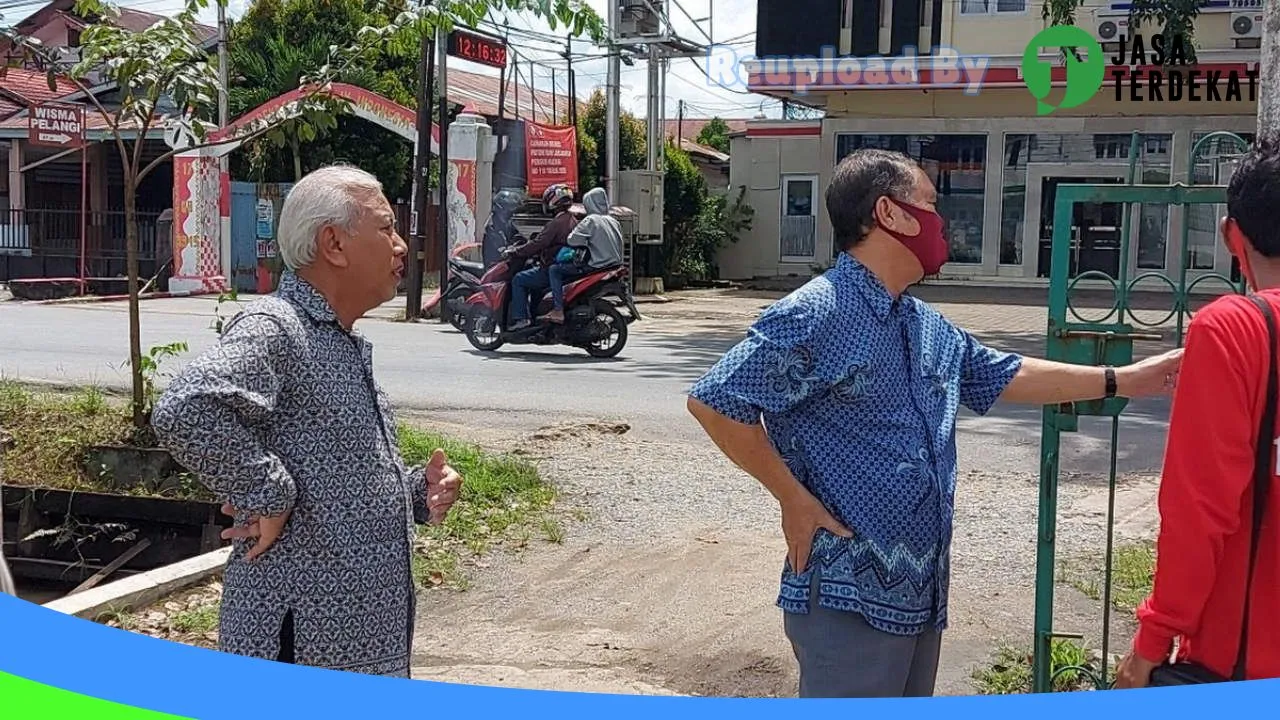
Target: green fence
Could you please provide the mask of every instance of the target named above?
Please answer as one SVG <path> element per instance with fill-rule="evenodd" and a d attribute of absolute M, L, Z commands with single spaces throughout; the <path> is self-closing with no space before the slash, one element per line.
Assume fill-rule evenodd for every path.
<path fill-rule="evenodd" d="M 1133 184 L 1140 135 L 1133 133 L 1128 185 L 1059 185 L 1055 197 L 1046 357 L 1052 360 L 1089 365 L 1124 365 L 1134 361 L 1134 342 L 1182 343 L 1185 327 L 1192 313 L 1192 294 L 1220 287 L 1223 292 L 1243 292 L 1243 283 L 1219 272 L 1200 273 L 1193 280 L 1188 270 L 1190 224 L 1187 211 L 1190 207 L 1226 203 L 1226 187 L 1217 176 L 1212 185 L 1195 185 L 1196 171 L 1210 147 L 1226 145 L 1231 149 L 1218 153 L 1218 159 L 1241 155 L 1249 146 L 1241 137 L 1228 133 L 1212 133 L 1200 139 L 1191 150 L 1191 184 L 1157 186 Z M 1042 429 L 1033 658 L 1033 692 L 1050 692 L 1056 675 L 1073 671 L 1089 678 L 1098 689 L 1110 688 L 1115 670 L 1109 664 L 1112 617 L 1112 579 L 1117 468 L 1117 439 L 1127 400 L 1118 398 L 1044 407 Z M 1101 667 L 1051 667 L 1052 645 L 1056 638 L 1084 638 L 1080 631 L 1056 626 L 1054 618 L 1057 550 L 1057 508 L 1062 434 L 1077 431 L 1080 417 L 1110 418 L 1108 496 L 1102 584 Z M 1090 271 L 1070 276 L 1074 208 L 1081 203 L 1124 203 L 1117 273 Z M 1129 272 L 1131 231 L 1129 219 L 1134 204 L 1183 206 L 1177 272 Z M 1070 299 L 1081 283 L 1110 287 L 1114 297 L 1110 308 L 1103 317 L 1083 318 Z M 1161 290 L 1160 297 L 1168 299 L 1167 314 L 1156 320 L 1135 313 L 1133 295 L 1148 288 Z"/>

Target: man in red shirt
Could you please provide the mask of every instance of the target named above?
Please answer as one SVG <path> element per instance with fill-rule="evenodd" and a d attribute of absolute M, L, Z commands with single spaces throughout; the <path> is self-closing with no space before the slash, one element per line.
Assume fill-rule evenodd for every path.
<path fill-rule="evenodd" d="M 1160 527 L 1153 592 L 1137 610 L 1139 625 L 1131 650 L 1118 667 L 1115 688 L 1147 687 L 1153 670 L 1170 658 L 1175 638 L 1179 640 L 1176 660 L 1195 662 L 1225 678 L 1231 677 L 1240 644 L 1252 529 L 1252 487 L 1256 442 L 1276 444 L 1275 432 L 1257 439 L 1267 388 L 1268 330 L 1259 308 L 1245 296 L 1228 294 L 1197 312 L 1189 327 L 1179 380 L 1173 402 L 1159 496 Z M 1249 286 L 1268 302 L 1280 319 L 1280 225 L 1274 218 L 1280 203 L 1280 137 L 1258 141 L 1242 161 L 1228 189 L 1228 213 L 1220 227 L 1226 243 Z M 1252 583 L 1245 678 L 1280 678 L 1280 567 L 1280 506 L 1273 492 L 1268 500 Z"/>

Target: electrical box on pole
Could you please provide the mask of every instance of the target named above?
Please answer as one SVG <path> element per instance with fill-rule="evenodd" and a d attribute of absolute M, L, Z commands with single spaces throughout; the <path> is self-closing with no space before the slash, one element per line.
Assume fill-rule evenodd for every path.
<path fill-rule="evenodd" d="M 618 173 L 618 197 L 614 202 L 633 211 L 636 215 L 633 221 L 635 243 L 640 244 L 657 245 L 663 243 L 663 226 L 664 212 L 663 173 L 659 171 L 641 170 L 627 170 Z"/>
<path fill-rule="evenodd" d="M 616 32 L 619 37 L 630 39 L 659 37 L 663 35 L 662 17 L 666 12 L 666 3 L 662 0 L 614 0 L 618 5 L 618 23 Z"/>

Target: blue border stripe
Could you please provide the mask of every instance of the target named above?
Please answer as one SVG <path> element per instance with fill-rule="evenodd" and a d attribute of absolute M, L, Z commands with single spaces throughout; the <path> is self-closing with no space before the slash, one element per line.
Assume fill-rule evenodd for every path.
<path fill-rule="evenodd" d="M 665 720 L 707 720 L 711 712 L 736 720 L 777 720 L 778 703 L 843 703 L 836 713 L 886 712 L 907 720 L 918 717 L 934 720 L 942 713 L 956 720 L 1038 716 L 1064 718 L 1134 716 L 1148 717 L 1172 712 L 1175 717 L 1219 715 L 1224 708 L 1266 715 L 1280 697 L 1280 680 L 1140 691 L 1088 692 L 1046 695 L 982 696 L 922 699 L 820 700 L 730 699 L 631 696 L 532 691 L 371 677 L 253 660 L 163 641 L 70 617 L 0 594 L 0 671 L 106 700 L 202 720 L 242 720 L 246 717 L 306 718 L 310 720 L 394 717 L 465 717 L 648 718 L 660 712 Z"/>

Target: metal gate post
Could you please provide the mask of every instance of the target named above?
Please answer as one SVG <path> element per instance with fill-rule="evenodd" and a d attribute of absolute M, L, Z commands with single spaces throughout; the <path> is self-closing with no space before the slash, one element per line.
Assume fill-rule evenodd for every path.
<path fill-rule="evenodd" d="M 1128 402 L 1122 397 L 1044 407 L 1043 412 L 1038 519 L 1032 686 L 1034 693 L 1051 691 L 1055 674 L 1073 671 L 1088 676 L 1099 690 L 1111 686 L 1108 655 L 1111 618 L 1111 575 L 1117 466 L 1116 450 L 1120 417 Z M 1131 364 L 1134 340 L 1162 341 L 1160 333 L 1135 331 L 1134 324 L 1157 327 L 1179 315 L 1178 340 L 1181 344 L 1181 312 L 1186 309 L 1189 288 L 1152 271 L 1127 279 L 1128 232 L 1122 232 L 1118 279 L 1093 270 L 1069 278 L 1072 218 L 1075 204 L 1100 203 L 1182 205 L 1225 203 L 1226 189 L 1220 186 L 1062 185 L 1057 187 L 1054 211 L 1050 289 L 1046 338 L 1046 358 L 1056 361 L 1095 366 Z M 1061 434 L 1077 431 L 1080 416 L 1111 418 L 1107 524 L 1104 570 L 1102 634 L 1102 666 L 1097 672 L 1087 667 L 1052 668 L 1053 640 L 1066 637 L 1083 638 L 1083 634 L 1062 632 L 1055 627 L 1053 610 L 1056 575 L 1056 528 Z M 1160 278 L 1173 289 L 1174 309 L 1160 322 L 1146 323 L 1131 315 L 1131 291 L 1139 282 L 1154 276 Z M 1079 317 L 1070 303 L 1070 292 L 1080 280 L 1099 279 L 1109 282 L 1115 292 L 1113 305 L 1105 317 L 1090 320 Z"/>

